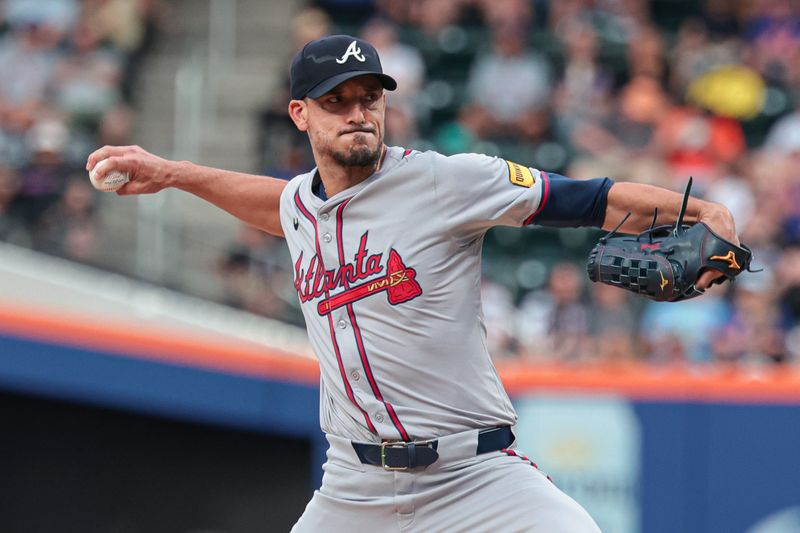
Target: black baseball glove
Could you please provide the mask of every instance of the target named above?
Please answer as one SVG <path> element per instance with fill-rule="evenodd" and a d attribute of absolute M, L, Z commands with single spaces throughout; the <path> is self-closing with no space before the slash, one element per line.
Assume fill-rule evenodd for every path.
<path fill-rule="evenodd" d="M 591 252 L 588 259 L 587 268 L 590 279 L 626 289 L 657 301 L 681 301 L 698 296 L 705 292 L 694 285 L 703 270 L 709 268 L 719 270 L 725 276 L 715 279 L 713 283 L 721 283 L 727 279 L 731 281 L 744 270 L 750 271 L 752 251 L 744 245 L 738 246 L 717 235 L 705 223 L 698 223 L 692 226 L 683 225 L 682 221 L 691 188 L 691 177 L 685 192 L 682 208 L 675 226 L 654 226 L 657 212 L 649 229 L 635 236 L 614 236 L 616 229 L 601 239 Z M 617 227 L 621 227 L 627 217 Z"/>

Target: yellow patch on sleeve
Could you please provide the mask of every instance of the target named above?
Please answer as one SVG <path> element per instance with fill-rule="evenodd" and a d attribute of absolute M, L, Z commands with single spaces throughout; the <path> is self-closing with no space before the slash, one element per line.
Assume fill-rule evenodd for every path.
<path fill-rule="evenodd" d="M 518 164 L 510 161 L 506 161 L 509 171 L 509 180 L 512 184 L 528 188 L 532 187 L 536 181 L 530 168 Z"/>

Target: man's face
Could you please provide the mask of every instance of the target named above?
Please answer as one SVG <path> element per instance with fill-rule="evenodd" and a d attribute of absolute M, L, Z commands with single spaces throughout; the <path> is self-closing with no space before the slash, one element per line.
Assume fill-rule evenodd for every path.
<path fill-rule="evenodd" d="M 341 166 L 360 167 L 374 166 L 380 157 L 383 144 L 385 112 L 385 97 L 381 83 L 376 77 L 369 75 L 354 77 L 339 85 L 329 92 L 317 99 L 306 98 L 302 102 L 304 107 L 298 107 L 299 101 L 290 102 L 290 114 L 300 130 L 308 133 L 316 158 L 331 158 Z"/>

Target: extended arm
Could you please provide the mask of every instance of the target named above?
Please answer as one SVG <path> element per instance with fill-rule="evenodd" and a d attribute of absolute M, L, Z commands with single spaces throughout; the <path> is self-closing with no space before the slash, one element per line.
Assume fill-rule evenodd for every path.
<path fill-rule="evenodd" d="M 561 227 L 596 226 L 609 231 L 615 228 L 630 211 L 630 216 L 618 232 L 636 234 L 649 228 L 657 207 L 658 215 L 655 225 L 674 224 L 680 211 L 683 195 L 655 186 L 633 183 L 614 183 L 607 179 L 575 180 L 552 174 L 546 177 L 546 191 L 540 209 L 531 221 L 541 225 Z M 717 203 L 690 198 L 683 221 L 689 225 L 699 222 L 705 223 L 714 233 L 735 244 L 739 244 L 733 218 L 728 209 Z M 713 280 L 724 275 L 715 269 L 701 273 L 696 286 L 701 289 L 707 288 Z"/>
<path fill-rule="evenodd" d="M 683 195 L 655 186 L 628 182 L 624 183 L 615 183 L 608 192 L 605 218 L 602 228 L 611 231 L 630 211 L 631 215 L 619 231 L 623 233 L 638 233 L 649 228 L 656 208 L 658 209 L 658 218 L 655 225 L 674 224 L 680 211 Z M 739 243 L 733 218 L 729 210 L 720 204 L 690 197 L 684 218 L 684 222 L 690 225 L 699 222 L 704 222 L 709 228 L 720 236 L 734 243 Z"/>
<path fill-rule="evenodd" d="M 101 160 L 110 159 L 97 174 L 101 176 L 113 170 L 129 173 L 130 181 L 117 192 L 121 195 L 156 193 L 170 186 L 195 195 L 211 203 L 243 221 L 275 236 L 283 236 L 279 215 L 279 202 L 281 193 L 286 184 L 285 180 L 206 167 L 185 161 L 171 161 L 156 156 L 137 146 L 114 147 L 106 146 L 92 153 L 88 158 L 86 167 L 89 171 Z"/>

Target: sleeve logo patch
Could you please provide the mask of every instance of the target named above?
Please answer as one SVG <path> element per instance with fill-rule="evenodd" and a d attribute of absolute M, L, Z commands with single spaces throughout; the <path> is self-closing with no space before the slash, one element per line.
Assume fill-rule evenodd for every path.
<path fill-rule="evenodd" d="M 518 164 L 510 161 L 506 161 L 509 171 L 509 181 L 515 185 L 528 188 L 532 187 L 535 183 L 535 178 L 534 174 L 530 168 Z"/>

